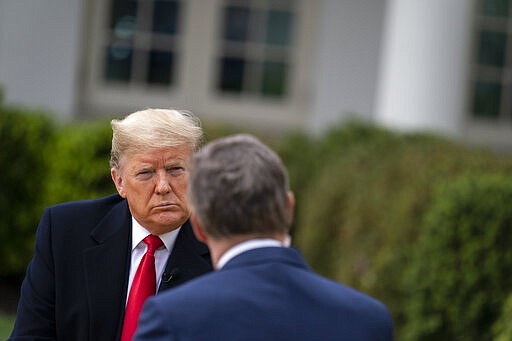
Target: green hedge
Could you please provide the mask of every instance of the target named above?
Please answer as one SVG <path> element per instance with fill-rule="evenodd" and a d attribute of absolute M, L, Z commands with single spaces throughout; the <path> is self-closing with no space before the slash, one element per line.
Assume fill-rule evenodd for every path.
<path fill-rule="evenodd" d="M 493 340 L 492 326 L 499 318 L 503 305 L 512 289 L 512 179 L 509 175 L 493 174 L 486 174 L 480 176 L 468 175 L 442 185 L 435 192 L 432 204 L 425 214 L 422 236 L 418 244 L 410 269 L 410 277 L 407 281 L 409 294 L 406 335 L 408 340 Z"/>
<path fill-rule="evenodd" d="M 50 157 L 52 161 L 48 168 L 48 178 L 44 200 L 45 206 L 66 201 L 87 199 L 115 193 L 116 189 L 111 179 L 109 163 L 112 132 L 109 121 L 78 122 L 66 125 L 60 128 L 54 142 L 50 147 L 51 151 Z"/>
<path fill-rule="evenodd" d="M 42 114 L 22 111 L 17 109 L 0 106 L 0 165 L 2 172 L 0 179 L 0 246 L 0 277 L 9 277 L 24 271 L 26 265 L 31 256 L 35 229 L 41 213 L 41 200 L 44 193 L 44 185 L 47 179 L 46 169 L 48 160 L 48 154 L 42 152 L 47 144 L 51 142 L 54 136 L 55 127 L 52 121 Z"/>
<path fill-rule="evenodd" d="M 364 124 L 352 123 L 334 129 L 324 136 L 315 139 L 296 135 L 283 144 L 280 152 L 289 168 L 293 188 L 297 193 L 297 212 L 294 233 L 294 242 L 304 253 L 314 269 L 327 276 L 357 288 L 384 301 L 391 310 L 396 326 L 397 341 L 403 338 L 402 330 L 405 325 L 405 309 L 410 303 L 409 293 L 404 284 L 406 272 L 422 231 L 423 216 L 431 205 L 433 190 L 437 183 L 454 179 L 465 173 L 482 174 L 495 170 L 512 171 L 512 161 L 483 150 L 469 149 L 435 135 L 423 134 L 394 134 L 386 130 Z"/>
<path fill-rule="evenodd" d="M 0 143 L 2 150 L 0 154 L 0 166 L 4 171 L 0 180 L 0 242 L 3 246 L 0 250 L 0 278 L 19 278 L 24 274 L 26 266 L 32 255 L 35 233 L 42 212 L 46 206 L 64 201 L 84 199 L 115 193 L 115 188 L 111 182 L 108 162 L 110 153 L 111 129 L 108 122 L 76 122 L 61 127 L 49 116 L 39 112 L 32 112 L 0 106 Z"/>
<path fill-rule="evenodd" d="M 510 322 L 512 319 L 512 294 L 509 294 L 503 305 L 501 314 L 498 320 L 493 324 L 494 341 L 508 341 L 512 340 L 512 325 Z"/>

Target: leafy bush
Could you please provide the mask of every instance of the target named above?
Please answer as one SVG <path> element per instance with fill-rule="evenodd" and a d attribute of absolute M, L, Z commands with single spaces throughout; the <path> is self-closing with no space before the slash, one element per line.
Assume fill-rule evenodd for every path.
<path fill-rule="evenodd" d="M 100 122 L 72 123 L 63 127 L 57 126 L 50 117 L 39 113 L 31 113 L 0 106 L 0 144 L 2 148 L 0 155 L 0 164 L 5 171 L 0 179 L 0 211 L 0 242 L 3 246 L 0 250 L 0 277 L 21 277 L 25 271 L 26 266 L 32 255 L 36 228 L 44 207 L 59 202 L 89 198 L 114 193 L 115 189 L 111 180 L 108 161 L 110 152 L 111 130 L 109 122 Z"/>
<path fill-rule="evenodd" d="M 313 268 L 326 276 L 348 284 L 384 301 L 391 310 L 397 328 L 397 340 L 401 337 L 401 329 L 404 325 L 404 308 L 409 304 L 408 292 L 404 290 L 404 272 L 411 262 L 411 256 L 418 243 L 424 214 L 431 204 L 432 191 L 436 183 L 454 178 L 463 173 L 512 168 L 511 160 L 498 157 L 487 151 L 466 148 L 443 138 L 427 134 L 394 134 L 386 130 L 364 124 L 352 123 L 334 129 L 324 136 L 316 139 L 295 137 L 282 146 L 281 153 L 289 169 L 292 187 L 298 194 L 294 242 L 304 253 Z"/>
<path fill-rule="evenodd" d="M 493 324 L 494 341 L 507 341 L 512 340 L 512 325 L 510 322 L 512 319 L 512 294 L 509 294 L 502 307 L 502 311 L 500 316 L 498 320 Z"/>
<path fill-rule="evenodd" d="M 11 332 L 14 325 L 15 316 L 6 314 L 1 312 L 0 313 L 0 339 L 3 340 L 7 340 L 9 337 Z"/>
<path fill-rule="evenodd" d="M 109 163 L 112 134 L 110 123 L 106 121 L 93 121 L 91 122 L 76 122 L 61 128 L 51 148 L 52 152 L 49 156 L 51 160 L 48 171 L 49 172 L 45 198 L 45 203 L 48 205 L 66 201 L 87 199 L 115 193 L 116 189 L 111 179 Z"/>
<path fill-rule="evenodd" d="M 407 338 L 411 340 L 492 340 L 492 325 L 499 317 L 503 303 L 512 289 L 512 247 L 512 178 L 502 175 L 475 175 L 471 174 L 441 186 L 435 193 L 432 204 L 425 215 L 424 229 L 410 268 L 411 274 L 408 280 L 410 295 L 407 318 Z"/>
<path fill-rule="evenodd" d="M 17 276 L 23 273 L 32 252 L 34 234 L 42 209 L 40 205 L 44 192 L 44 185 L 48 179 L 46 170 L 48 159 L 48 154 L 44 152 L 46 145 L 53 140 L 55 132 L 55 127 L 52 120 L 40 113 L 28 112 L 0 106 L 0 165 L 2 172 L 0 179 L 0 245 L 0 277 L 6 277 Z"/>

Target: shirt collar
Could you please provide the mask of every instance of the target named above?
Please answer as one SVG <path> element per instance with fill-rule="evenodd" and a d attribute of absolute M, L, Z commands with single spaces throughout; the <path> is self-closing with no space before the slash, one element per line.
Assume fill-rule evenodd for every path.
<path fill-rule="evenodd" d="M 144 238 L 151 234 L 150 232 L 137 222 L 137 221 L 132 215 L 132 251 L 141 243 Z M 172 250 L 178 234 L 181 228 L 181 226 L 176 229 L 172 231 L 163 234 L 159 236 L 165 246 L 166 250 Z"/>
<path fill-rule="evenodd" d="M 285 245 L 278 240 L 269 238 L 263 238 L 261 239 L 253 239 L 237 244 L 231 248 L 226 251 L 219 259 L 216 265 L 216 270 L 220 270 L 225 264 L 238 255 L 242 253 L 253 249 L 267 247 L 280 247 L 287 246 L 288 241 L 285 242 Z"/>

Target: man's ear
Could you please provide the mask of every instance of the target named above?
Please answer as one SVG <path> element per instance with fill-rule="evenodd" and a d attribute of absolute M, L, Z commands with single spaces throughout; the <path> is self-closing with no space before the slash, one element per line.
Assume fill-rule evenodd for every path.
<path fill-rule="evenodd" d="M 122 177 L 118 169 L 116 168 L 111 168 L 111 176 L 113 181 L 120 196 L 124 198 L 126 197 L 124 187 L 124 182 Z"/>
<path fill-rule="evenodd" d="M 289 208 L 290 220 L 291 218 L 290 223 L 292 223 L 294 219 L 295 203 L 295 199 L 294 195 L 292 191 L 288 191 L 288 200 Z"/>
<path fill-rule="evenodd" d="M 204 243 L 207 243 L 208 239 L 206 234 L 197 217 L 196 214 L 192 213 L 190 217 L 191 224 L 195 235 L 198 240 Z"/>

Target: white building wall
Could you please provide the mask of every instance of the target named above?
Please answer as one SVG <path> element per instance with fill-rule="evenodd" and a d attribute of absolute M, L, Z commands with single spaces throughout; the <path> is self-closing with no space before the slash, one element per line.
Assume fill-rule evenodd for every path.
<path fill-rule="evenodd" d="M 78 70 L 81 18 L 81 0 L 43 0 L 39 1 L 17 0 L 0 0 L 0 86 L 2 86 L 7 103 L 39 108 L 52 112 L 61 117 L 68 117 L 72 115 L 74 110 L 76 93 L 75 89 Z"/>
<path fill-rule="evenodd" d="M 383 42 L 383 53 L 381 61 L 381 72 L 375 111 L 377 121 L 388 127 L 409 130 L 431 130 L 454 135 L 460 134 L 466 110 L 471 58 L 470 54 L 474 4 L 472 0 L 389 0 Z"/>
<path fill-rule="evenodd" d="M 315 51 L 314 75 L 312 79 L 312 95 L 311 116 L 308 125 L 314 131 L 319 132 L 348 117 L 354 115 L 365 118 L 370 118 L 373 113 L 379 62 L 383 21 L 387 0 L 323 0 L 318 2 L 318 20 L 312 47 Z"/>

